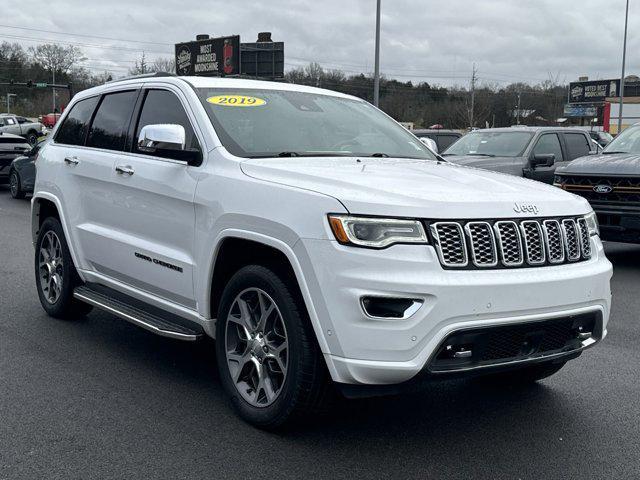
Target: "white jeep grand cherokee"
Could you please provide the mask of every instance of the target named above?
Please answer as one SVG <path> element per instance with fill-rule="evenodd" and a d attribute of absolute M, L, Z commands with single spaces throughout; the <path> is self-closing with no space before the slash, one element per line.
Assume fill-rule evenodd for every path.
<path fill-rule="evenodd" d="M 319 409 L 335 389 L 349 396 L 401 390 L 423 380 L 462 374 L 488 374 L 508 380 L 534 380 L 550 375 L 605 336 L 610 307 L 611 264 L 604 255 L 595 217 L 587 201 L 542 183 L 448 164 L 393 120 L 361 99 L 320 89 L 271 82 L 162 75 L 122 80 L 78 93 L 38 158 L 32 220 L 37 290 L 44 309 L 54 317 L 78 316 L 97 306 L 160 335 L 183 340 L 214 337 L 222 382 L 237 412 L 249 422 L 269 429 Z"/>

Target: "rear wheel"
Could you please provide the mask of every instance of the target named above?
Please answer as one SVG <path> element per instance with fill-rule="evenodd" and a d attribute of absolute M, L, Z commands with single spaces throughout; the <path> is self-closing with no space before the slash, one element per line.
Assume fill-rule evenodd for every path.
<path fill-rule="evenodd" d="M 515 370 L 487 375 L 485 379 L 493 383 L 508 384 L 525 384 L 532 383 L 550 376 L 556 373 L 565 366 L 566 362 L 559 363 L 546 363 L 530 366 Z"/>
<path fill-rule="evenodd" d="M 222 382 L 236 412 L 246 421 L 262 428 L 273 429 L 320 410 L 331 388 L 329 377 L 299 294 L 285 279 L 265 267 L 253 265 L 242 268 L 231 278 L 222 295 L 216 328 L 216 349 L 218 365 Z"/>
<path fill-rule="evenodd" d="M 38 235 L 35 252 L 35 272 L 38 295 L 42 306 L 49 316 L 60 318 L 71 318 L 85 315 L 91 311 L 92 307 L 75 299 L 73 295 L 74 288 L 82 283 L 75 269 L 61 224 L 57 218 L 49 217 L 43 222 Z"/>
<path fill-rule="evenodd" d="M 17 199 L 21 199 L 25 197 L 25 193 L 22 188 L 20 178 L 18 172 L 15 170 L 11 170 L 9 177 L 9 182 L 10 192 L 13 198 Z"/>
<path fill-rule="evenodd" d="M 38 140 L 38 136 L 36 132 L 29 132 L 27 136 L 27 140 L 28 142 L 31 146 L 35 146 L 36 145 Z"/>

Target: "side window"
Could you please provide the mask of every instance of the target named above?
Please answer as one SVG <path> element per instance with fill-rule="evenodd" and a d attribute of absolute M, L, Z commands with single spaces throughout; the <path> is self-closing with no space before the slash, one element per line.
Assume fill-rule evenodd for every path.
<path fill-rule="evenodd" d="M 544 154 L 555 154 L 555 162 L 559 162 L 564 160 L 560 143 L 559 139 L 557 134 L 553 133 L 554 134 L 543 134 L 538 140 L 533 150 L 533 155 Z"/>
<path fill-rule="evenodd" d="M 134 151 L 138 153 L 146 153 L 137 150 L 137 140 L 142 129 L 145 125 L 162 124 L 175 124 L 183 126 L 185 130 L 185 144 L 187 148 L 199 149 L 198 141 L 188 117 L 180 101 L 174 93 L 166 90 L 152 90 L 147 91 L 136 128 L 134 142 Z M 174 156 L 169 152 L 162 156 L 171 158 Z"/>
<path fill-rule="evenodd" d="M 438 143 L 439 149 L 441 152 L 448 148 L 451 145 L 460 138 L 454 135 L 439 135 L 438 138 Z"/>
<path fill-rule="evenodd" d="M 57 143 L 72 145 L 84 145 L 85 137 L 88 129 L 88 125 L 94 110 L 99 100 L 99 97 L 92 97 L 78 102 L 74 105 L 57 132 L 55 139 Z"/>
<path fill-rule="evenodd" d="M 586 136 L 580 133 L 565 133 L 564 135 L 567 148 L 568 152 L 569 160 L 572 160 L 579 157 L 583 156 L 588 155 L 591 148 L 587 140 Z"/>
<path fill-rule="evenodd" d="M 22 117 L 16 117 L 17 120 L 19 124 L 29 123 L 28 122 L 28 120 L 26 118 Z"/>
<path fill-rule="evenodd" d="M 87 146 L 120 151 L 124 150 L 126 135 L 136 99 L 137 91 L 127 91 L 104 95 L 91 125 L 87 142 Z"/>
<path fill-rule="evenodd" d="M 8 117 L 4 119 L 5 123 L 5 125 L 15 125 L 16 123 L 14 119 L 9 117 Z"/>

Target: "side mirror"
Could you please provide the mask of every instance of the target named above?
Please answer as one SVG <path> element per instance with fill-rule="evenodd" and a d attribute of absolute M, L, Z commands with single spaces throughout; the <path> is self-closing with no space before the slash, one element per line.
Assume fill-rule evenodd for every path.
<path fill-rule="evenodd" d="M 202 156 L 200 151 L 186 148 L 186 136 L 184 127 L 176 124 L 154 124 L 144 126 L 141 130 L 137 142 L 138 150 L 164 157 L 171 158 L 187 162 L 190 165 L 197 166 L 201 164 Z"/>
<path fill-rule="evenodd" d="M 438 148 L 436 143 L 433 139 L 426 137 L 420 137 L 419 140 L 428 148 L 435 153 L 439 153 Z"/>
<path fill-rule="evenodd" d="M 554 165 L 555 159 L 555 154 L 536 154 L 531 161 L 532 168 L 541 167 L 550 167 Z"/>

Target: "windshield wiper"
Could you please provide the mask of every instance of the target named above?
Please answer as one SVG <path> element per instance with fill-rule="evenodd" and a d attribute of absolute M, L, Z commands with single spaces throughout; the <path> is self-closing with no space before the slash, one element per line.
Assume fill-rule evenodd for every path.
<path fill-rule="evenodd" d="M 478 156 L 491 157 L 495 157 L 495 155 L 494 154 L 480 153 L 467 153 L 466 156 Z"/>
<path fill-rule="evenodd" d="M 631 152 L 619 151 L 604 151 L 601 153 L 606 154 L 627 154 Z"/>
<path fill-rule="evenodd" d="M 285 152 L 281 152 L 276 156 L 281 157 L 296 157 L 300 156 L 300 154 L 296 152 L 292 151 L 283 151 Z"/>
<path fill-rule="evenodd" d="M 384 158 L 388 158 L 389 156 L 388 154 L 384 153 L 374 153 L 367 156 L 373 157 Z"/>

